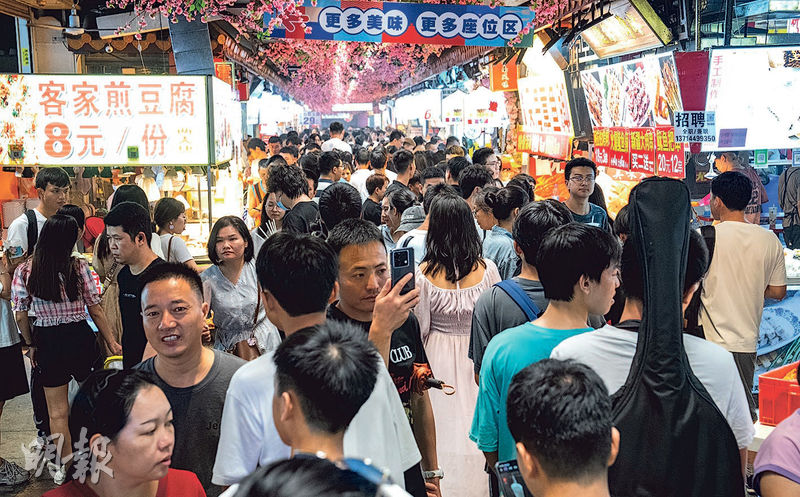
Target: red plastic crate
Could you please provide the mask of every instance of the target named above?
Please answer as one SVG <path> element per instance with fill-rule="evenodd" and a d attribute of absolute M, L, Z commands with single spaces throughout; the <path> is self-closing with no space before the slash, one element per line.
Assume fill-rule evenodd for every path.
<path fill-rule="evenodd" d="M 762 425 L 775 426 L 785 419 L 800 407 L 800 386 L 796 380 L 784 380 L 785 376 L 798 367 L 799 361 L 759 375 L 759 421 Z"/>

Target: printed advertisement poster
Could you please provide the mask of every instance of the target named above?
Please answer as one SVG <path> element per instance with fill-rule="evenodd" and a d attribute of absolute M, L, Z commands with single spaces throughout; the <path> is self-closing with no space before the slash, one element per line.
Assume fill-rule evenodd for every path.
<path fill-rule="evenodd" d="M 656 147 L 655 152 L 656 156 L 657 172 L 659 176 L 670 177 L 680 179 L 685 178 L 685 153 L 684 144 L 675 142 L 674 128 L 667 126 L 660 126 L 655 128 L 655 143 Z"/>
<path fill-rule="evenodd" d="M 593 131 L 594 139 L 594 144 L 593 148 L 594 154 L 594 162 L 599 166 L 608 166 L 609 162 L 609 147 L 610 143 L 609 138 L 609 129 L 607 128 L 596 127 Z"/>
<path fill-rule="evenodd" d="M 800 141 L 800 53 L 800 47 L 716 49 L 711 51 L 706 110 L 716 112 L 716 143 L 703 143 L 703 150 L 781 149 L 797 147 Z"/>
<path fill-rule="evenodd" d="M 118 165 L 129 164 L 152 165 L 200 165 L 209 163 L 206 80 L 205 76 L 117 76 L 83 75 L 34 75 L 4 74 L 0 77 L 0 119 L 4 124 L 0 130 L 0 165 Z"/>
<path fill-rule="evenodd" d="M 655 133 L 653 128 L 632 128 L 630 131 L 630 167 L 631 171 L 640 172 L 650 174 L 655 174 Z"/>
<path fill-rule="evenodd" d="M 609 130 L 609 138 L 610 142 L 609 149 L 609 157 L 608 166 L 613 168 L 622 169 L 630 169 L 630 129 L 616 127 Z"/>
<path fill-rule="evenodd" d="M 673 124 L 673 114 L 682 109 L 676 69 L 672 53 L 636 60 L 581 72 L 581 79 L 593 127 L 623 127 L 634 128 Z"/>

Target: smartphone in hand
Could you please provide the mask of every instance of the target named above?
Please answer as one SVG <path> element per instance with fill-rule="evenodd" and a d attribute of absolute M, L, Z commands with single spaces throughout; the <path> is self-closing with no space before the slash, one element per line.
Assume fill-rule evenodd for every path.
<path fill-rule="evenodd" d="M 393 288 L 406 274 L 413 274 L 415 270 L 414 261 L 414 251 L 413 247 L 407 247 L 391 250 L 390 253 L 390 263 L 392 284 Z M 415 288 L 415 281 L 413 277 L 405 284 L 400 295 L 407 293 Z"/>
<path fill-rule="evenodd" d="M 525 484 L 519 469 L 516 459 L 512 460 L 496 463 L 495 468 L 498 477 L 499 487 L 502 494 L 506 497 L 533 497 Z"/>

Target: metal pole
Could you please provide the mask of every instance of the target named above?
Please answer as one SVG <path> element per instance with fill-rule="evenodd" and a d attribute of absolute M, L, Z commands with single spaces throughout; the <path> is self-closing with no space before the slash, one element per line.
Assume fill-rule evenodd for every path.
<path fill-rule="evenodd" d="M 723 46 L 730 46 L 732 35 L 732 29 L 734 10 L 734 0 L 725 0 L 725 6 L 724 29 L 724 37 Z"/>
<path fill-rule="evenodd" d="M 215 139 L 215 125 L 214 114 L 213 91 L 213 76 L 206 76 L 207 94 L 207 122 L 208 152 L 207 186 L 208 194 L 208 210 L 209 234 L 213 227 L 212 210 L 212 200 L 211 185 L 212 167 L 216 162 Z"/>
<path fill-rule="evenodd" d="M 696 52 L 701 50 L 701 4 L 700 0 L 694 0 L 695 16 L 695 40 L 696 44 L 695 48 Z"/>

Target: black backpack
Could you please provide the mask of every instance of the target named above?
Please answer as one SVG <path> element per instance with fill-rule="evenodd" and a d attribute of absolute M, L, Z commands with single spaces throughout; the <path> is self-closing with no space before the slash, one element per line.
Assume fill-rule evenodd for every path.
<path fill-rule="evenodd" d="M 626 383 L 612 398 L 614 423 L 621 435 L 619 456 L 609 472 L 610 495 L 617 497 L 744 497 L 744 484 L 737 442 L 726 420 L 703 385 L 692 372 L 683 345 L 681 298 L 689 241 L 689 194 L 684 182 L 665 178 L 647 178 L 635 187 L 630 194 L 631 238 L 637 243 L 643 267 L 645 302 L 636 351 Z"/>
<path fill-rule="evenodd" d="M 26 234 L 28 250 L 26 255 L 30 257 L 33 253 L 37 242 L 39 233 L 38 226 L 38 221 L 34 210 L 30 209 L 24 212 L 28 222 Z"/>

